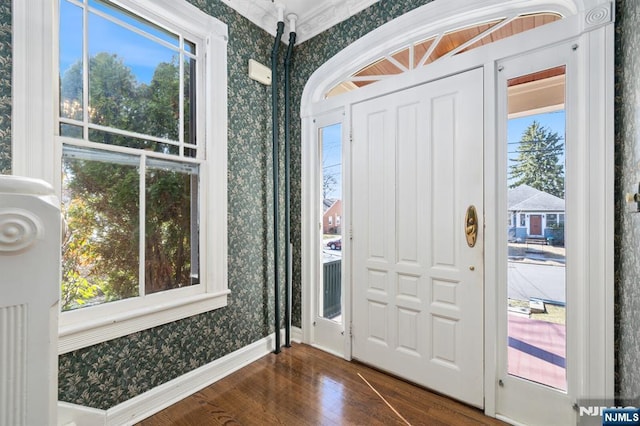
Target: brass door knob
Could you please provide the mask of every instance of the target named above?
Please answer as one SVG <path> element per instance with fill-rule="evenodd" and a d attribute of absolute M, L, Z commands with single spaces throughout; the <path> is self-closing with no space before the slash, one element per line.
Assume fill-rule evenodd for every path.
<path fill-rule="evenodd" d="M 470 205 L 466 211 L 465 220 L 465 234 L 467 243 L 469 247 L 474 247 L 477 241 L 478 223 L 477 211 L 474 205 Z"/>

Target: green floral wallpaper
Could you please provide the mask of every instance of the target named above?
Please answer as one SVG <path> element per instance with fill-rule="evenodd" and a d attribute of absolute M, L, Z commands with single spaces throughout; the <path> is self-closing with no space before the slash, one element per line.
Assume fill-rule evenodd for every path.
<path fill-rule="evenodd" d="M 0 174 L 9 174 L 11 171 L 11 116 L 12 112 L 11 105 L 11 84 L 12 62 L 12 27 L 11 2 L 0 2 L 0 77 L 0 114 Z"/>
<path fill-rule="evenodd" d="M 188 0 L 198 7 L 229 25 L 229 194 L 228 198 L 229 226 L 229 285 L 232 292 L 228 307 L 63 355 L 59 362 L 59 396 L 61 400 L 97 408 L 107 409 L 268 335 L 273 329 L 273 271 L 272 266 L 270 89 L 249 79 L 246 74 L 247 59 L 252 58 L 268 65 L 273 38 L 217 0 Z M 300 327 L 301 311 L 300 123 L 299 119 L 300 99 L 306 81 L 317 68 L 342 49 L 368 32 L 404 13 L 429 2 L 429 0 L 383 0 L 358 14 L 297 47 L 295 51 L 292 87 L 293 124 L 292 131 L 292 237 L 294 245 L 294 301 L 293 323 Z M 637 184 L 637 166 L 640 156 L 639 80 L 640 66 L 640 3 L 635 0 L 617 0 L 616 49 L 616 194 L 627 192 Z M 639 395 L 640 391 L 640 252 L 637 243 L 640 231 L 640 216 L 626 213 L 627 209 L 616 196 L 616 250 L 617 390 L 620 395 Z M 0 172 L 10 172 L 11 129 L 11 17 L 10 2 L 0 2 Z"/>
<path fill-rule="evenodd" d="M 615 100 L 616 167 L 615 171 L 616 181 L 615 197 L 616 203 L 615 241 L 616 325 L 616 393 L 620 398 L 629 399 L 640 396 L 640 251 L 638 244 L 640 240 L 640 214 L 630 213 L 631 207 L 624 202 L 623 194 L 637 189 L 639 176 L 638 165 L 640 161 L 640 78 L 640 2 L 633 0 L 618 0 L 616 4 L 616 40 L 615 47 L 616 67 Z"/>

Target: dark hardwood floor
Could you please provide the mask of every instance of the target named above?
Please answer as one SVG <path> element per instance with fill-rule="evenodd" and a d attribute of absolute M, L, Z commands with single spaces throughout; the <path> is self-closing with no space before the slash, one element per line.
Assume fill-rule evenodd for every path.
<path fill-rule="evenodd" d="M 505 424 L 497 420 L 484 416 L 481 411 L 387 375 L 356 362 L 348 362 L 307 345 L 295 344 L 290 349 L 284 348 L 279 355 L 270 354 L 147 419 L 138 424 L 145 426 L 166 425 L 200 426 L 205 425 L 458 425 L 492 425 Z"/>

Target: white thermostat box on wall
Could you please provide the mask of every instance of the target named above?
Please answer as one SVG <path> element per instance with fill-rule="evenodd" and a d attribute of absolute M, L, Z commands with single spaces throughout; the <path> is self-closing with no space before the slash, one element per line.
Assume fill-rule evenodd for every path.
<path fill-rule="evenodd" d="M 249 77 L 263 84 L 267 85 L 271 85 L 272 77 L 271 69 L 267 67 L 252 59 L 249 59 Z"/>

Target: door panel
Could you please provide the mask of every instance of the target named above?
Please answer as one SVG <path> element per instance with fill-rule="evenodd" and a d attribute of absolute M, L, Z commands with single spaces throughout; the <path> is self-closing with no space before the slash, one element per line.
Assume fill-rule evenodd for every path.
<path fill-rule="evenodd" d="M 464 219 L 468 206 L 474 205 L 480 214 L 483 210 L 482 149 L 483 120 L 482 71 L 478 69 L 355 105 L 352 112 L 353 132 L 353 316 L 353 357 L 476 406 L 483 406 L 483 277 L 482 234 L 473 248 L 466 244 Z"/>

